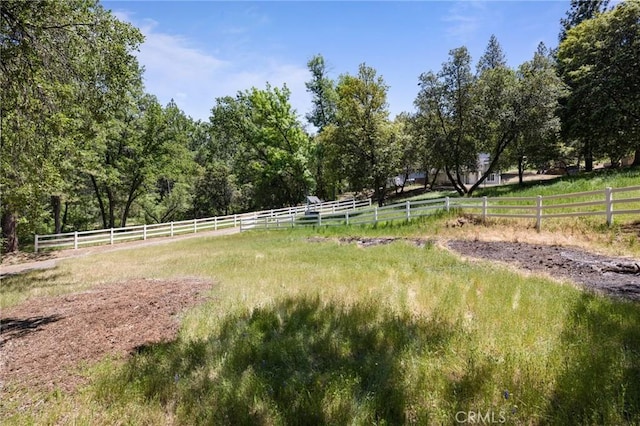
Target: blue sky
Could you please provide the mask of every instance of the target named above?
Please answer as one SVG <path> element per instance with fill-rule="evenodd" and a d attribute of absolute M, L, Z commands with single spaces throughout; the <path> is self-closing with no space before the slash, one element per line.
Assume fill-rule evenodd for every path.
<path fill-rule="evenodd" d="M 312 107 L 304 84 L 311 77 L 305 65 L 314 54 L 323 54 L 333 78 L 346 73 L 354 75 L 362 62 L 375 68 L 389 86 L 388 99 L 391 118 L 403 111 L 411 112 L 418 88 L 418 76 L 423 72 L 440 70 L 451 49 L 466 45 L 475 63 L 484 51 L 491 35 L 496 35 L 511 66 L 515 67 L 531 58 L 539 42 L 543 42 L 549 47 L 556 47 L 560 21 L 569 7 L 569 0 L 543 1 L 425 1 L 385 2 L 293 1 L 289 2 L 151 1 L 102 1 L 103 6 L 142 30 L 146 38 L 137 56 L 145 69 L 145 85 L 148 92 L 156 95 L 163 105 L 173 98 L 181 109 L 195 119 L 207 120 L 217 97 L 232 95 L 253 87 L 264 88 L 267 82 L 279 87 L 286 83 L 291 91 L 291 103 L 301 117 Z"/>

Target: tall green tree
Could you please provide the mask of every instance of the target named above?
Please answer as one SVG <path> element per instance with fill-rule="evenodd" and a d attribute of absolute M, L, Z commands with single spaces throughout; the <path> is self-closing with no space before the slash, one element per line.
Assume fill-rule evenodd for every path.
<path fill-rule="evenodd" d="M 236 181 L 243 189 L 244 194 L 250 194 L 251 203 L 250 208 L 272 208 L 295 205 L 303 200 L 312 189 L 313 182 L 308 167 L 308 160 L 306 154 L 309 150 L 309 139 L 289 102 L 290 91 L 286 86 L 282 88 L 272 88 L 269 84 L 264 91 L 255 88 L 239 93 L 234 97 L 219 98 L 212 111 L 211 122 L 215 142 L 213 146 L 221 153 L 227 158 L 237 177 Z"/>
<path fill-rule="evenodd" d="M 565 39 L 560 45 L 557 53 L 559 65 L 565 79 L 572 90 L 565 114 L 568 130 L 572 134 L 584 137 L 588 133 L 591 138 L 599 141 L 599 152 L 609 154 L 615 162 L 615 158 L 636 151 L 634 164 L 640 164 L 640 77 L 637 70 L 640 63 L 640 1 L 627 1 L 619 4 L 613 9 L 585 21 L 568 31 Z"/>
<path fill-rule="evenodd" d="M 327 137 L 319 137 L 327 126 L 336 123 L 336 113 L 338 97 L 335 86 L 335 82 L 329 77 L 326 63 L 322 55 L 315 55 L 307 64 L 312 79 L 305 83 L 307 90 L 312 96 L 312 109 L 306 116 L 307 121 L 313 125 L 317 131 L 316 135 L 311 138 L 309 157 L 310 169 L 316 183 L 316 195 L 323 199 L 330 198 L 335 198 L 335 193 L 338 183 L 335 179 L 336 173 L 330 167 L 334 162 L 330 155 L 329 149 L 326 144 Z"/>
<path fill-rule="evenodd" d="M 386 97 L 388 88 L 382 76 L 378 76 L 374 68 L 361 63 L 357 76 L 346 74 L 340 76 L 337 86 L 338 97 L 337 114 L 337 122 L 331 142 L 337 155 L 344 167 L 343 171 L 350 184 L 352 190 L 359 191 L 373 187 L 375 199 L 381 207 L 384 203 L 388 180 L 397 174 L 399 169 L 399 150 L 398 135 L 389 120 Z"/>
<path fill-rule="evenodd" d="M 560 127 L 560 121 L 557 112 L 559 105 L 559 99 L 566 94 L 566 89 L 556 71 L 555 62 L 551 53 L 541 41 L 531 60 L 520 65 L 517 74 L 520 87 L 519 95 L 523 116 L 520 122 L 518 135 L 511 145 L 506 149 L 506 158 L 503 164 L 508 166 L 517 165 L 519 180 L 519 184 L 523 184 L 524 169 L 531 166 L 541 169 L 548 163 L 560 157 L 559 135 Z"/>
<path fill-rule="evenodd" d="M 594 18 L 597 14 L 606 10 L 610 0 L 570 0 L 570 8 L 566 13 L 566 17 L 560 20 L 561 30 L 559 37 L 560 42 L 564 41 L 569 30 L 586 20 Z"/>
<path fill-rule="evenodd" d="M 306 116 L 307 120 L 312 124 L 320 131 L 328 125 L 336 123 L 336 113 L 338 97 L 336 90 L 334 81 L 328 75 L 327 65 L 322 55 L 316 55 L 308 61 L 307 66 L 311 74 L 311 80 L 305 83 L 307 90 L 312 96 L 312 110 Z"/>
<path fill-rule="evenodd" d="M 571 89 L 562 100 L 560 114 L 562 122 L 563 137 L 571 142 L 585 161 L 585 170 L 589 171 L 593 169 L 594 158 L 602 154 L 601 145 L 594 134 L 590 115 L 594 108 L 598 107 L 585 89 L 574 84 L 563 61 L 558 60 L 557 64 L 559 73 L 563 80 Z M 571 0 L 570 8 L 566 14 L 566 18 L 561 20 L 561 30 L 559 36 L 561 46 L 566 39 L 569 31 L 582 23 L 590 20 L 606 10 L 609 0 Z"/>
<path fill-rule="evenodd" d="M 416 120 L 421 137 L 431 144 L 429 151 L 434 154 L 434 167 L 444 170 L 450 182 L 461 196 L 467 193 L 467 189 L 464 182 L 464 174 L 469 170 L 475 170 L 477 163 L 476 141 L 473 137 L 473 118 L 475 78 L 471 71 L 471 58 L 465 46 L 449 51 L 449 59 L 437 74 L 431 71 L 421 75 L 419 79 L 420 90 L 414 102 L 417 109 Z"/>
<path fill-rule="evenodd" d="M 0 181 L 2 212 L 2 232 L 6 251 L 18 250 L 18 223 L 24 231 L 31 232 L 42 226 L 43 218 L 49 214 L 42 209 L 50 200 L 54 202 L 54 215 L 59 215 L 60 195 L 69 191 L 68 178 L 78 173 L 85 150 L 81 143 L 85 130 L 83 115 L 91 107 L 85 102 L 90 89 L 104 90 L 106 86 L 94 84 L 86 78 L 97 58 L 114 63 L 132 63 L 136 60 L 131 53 L 143 39 L 141 33 L 127 24 L 121 23 L 95 1 L 89 0 L 51 1 L 33 1 L 7 0 L 0 3 L 0 49 L 1 65 L 0 84 L 3 96 L 0 114 L 2 125 L 0 165 Z M 103 82 L 117 75 L 114 69 L 100 75 Z"/>
<path fill-rule="evenodd" d="M 517 138 L 520 128 L 523 123 L 524 113 L 528 106 L 522 103 L 523 99 L 520 95 L 521 87 L 514 70 L 508 67 L 496 38 L 492 36 L 485 52 L 479 62 L 478 72 L 473 91 L 473 106 L 472 137 L 476 142 L 475 150 L 477 154 L 482 153 L 489 153 L 489 165 L 482 173 L 477 181 L 468 189 L 467 194 L 471 195 L 491 173 L 495 171 L 505 150 Z"/>

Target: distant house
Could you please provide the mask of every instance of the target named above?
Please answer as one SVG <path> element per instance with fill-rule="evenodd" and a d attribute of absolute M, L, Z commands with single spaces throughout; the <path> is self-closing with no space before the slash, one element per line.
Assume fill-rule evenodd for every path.
<path fill-rule="evenodd" d="M 464 173 L 463 178 L 465 185 L 472 185 L 476 183 L 488 169 L 490 164 L 490 154 L 482 153 L 478 155 L 477 170 Z M 415 183 L 424 185 L 427 177 L 424 171 L 410 173 L 407 178 L 407 183 Z M 483 185 L 497 185 L 501 184 L 501 172 L 497 170 L 489 174 L 483 183 Z M 450 182 L 445 172 L 442 169 L 438 174 L 435 180 L 435 185 L 448 185 Z M 401 186 L 406 176 L 402 175 L 399 175 L 394 178 L 396 186 Z M 429 180 L 433 182 L 433 174 L 437 172 L 434 168 L 429 173 Z"/>

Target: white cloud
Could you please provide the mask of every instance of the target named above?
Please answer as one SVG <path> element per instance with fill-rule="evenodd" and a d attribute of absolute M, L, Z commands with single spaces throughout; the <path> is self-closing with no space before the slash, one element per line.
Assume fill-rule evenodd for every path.
<path fill-rule="evenodd" d="M 454 3 L 449 10 L 449 14 L 442 18 L 442 21 L 448 24 L 447 31 L 448 36 L 462 43 L 466 43 L 474 38 L 477 32 L 483 25 L 486 19 L 486 8 L 484 3 L 479 1 L 462 1 Z"/>
<path fill-rule="evenodd" d="M 173 98 L 184 112 L 195 119 L 207 120 L 217 97 L 230 96 L 253 87 L 264 88 L 268 82 L 273 86 L 280 87 L 285 84 L 291 91 L 290 103 L 302 117 L 310 107 L 310 97 L 306 90 L 304 83 L 309 77 L 306 67 L 287 63 L 249 51 L 241 52 L 235 51 L 226 53 L 229 58 L 222 59 L 223 53 L 213 54 L 197 47 L 188 39 L 183 36 L 164 33 L 160 29 L 158 23 L 146 19 L 142 24 L 134 22 L 126 13 L 120 12 L 115 15 L 120 19 L 126 20 L 139 27 L 145 36 L 145 42 L 141 45 L 138 60 L 145 69 L 144 78 L 146 91 L 157 96 L 161 103 L 166 104 Z"/>

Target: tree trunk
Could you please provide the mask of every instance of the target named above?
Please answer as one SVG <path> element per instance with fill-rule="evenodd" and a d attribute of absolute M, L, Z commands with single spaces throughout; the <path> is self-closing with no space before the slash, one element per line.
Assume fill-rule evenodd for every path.
<path fill-rule="evenodd" d="M 430 190 L 432 191 L 439 173 L 441 172 L 440 168 L 438 168 L 433 176 L 433 178 L 430 184 Z"/>
<path fill-rule="evenodd" d="M 524 159 L 521 157 L 519 157 L 518 160 L 518 169 L 519 181 L 519 185 L 522 186 L 523 184 L 524 164 Z"/>
<path fill-rule="evenodd" d="M 588 148 L 585 153 L 585 171 L 589 172 L 593 170 L 593 154 L 590 148 Z"/>
<path fill-rule="evenodd" d="M 17 231 L 17 215 L 14 211 L 7 210 L 2 214 L 1 223 L 2 232 L 2 236 L 4 240 L 4 249 L 6 253 L 9 253 L 18 251 L 19 245 Z"/>
<path fill-rule="evenodd" d="M 54 233 L 59 235 L 62 231 L 61 230 L 61 197 L 58 195 L 52 195 L 51 198 L 52 211 L 54 220 L 54 229 L 55 227 Z"/>
<path fill-rule="evenodd" d="M 116 202 L 115 197 L 111 188 L 107 187 L 107 197 L 109 205 L 108 208 L 109 208 L 108 215 L 108 224 L 107 228 L 115 228 L 115 204 Z"/>
<path fill-rule="evenodd" d="M 64 232 L 65 229 L 67 224 L 68 212 L 69 202 L 65 202 L 64 214 L 63 215 L 62 221 L 61 232 Z"/>
<path fill-rule="evenodd" d="M 633 160 L 632 166 L 636 167 L 640 166 L 640 148 L 639 148 L 635 150 L 634 162 Z"/>
<path fill-rule="evenodd" d="M 95 176 L 91 175 L 90 177 L 96 194 L 100 210 L 102 220 L 103 224 L 103 228 L 108 228 L 107 215 L 103 200 L 101 196 L 98 184 L 96 179 Z"/>
<path fill-rule="evenodd" d="M 385 188 L 380 182 L 380 180 L 376 179 L 375 180 L 375 186 L 374 195 L 377 201 L 379 207 L 383 207 L 384 203 Z"/>
<path fill-rule="evenodd" d="M 452 176 L 451 172 L 448 167 L 445 167 L 445 172 L 451 184 L 453 185 L 455 190 L 457 191 L 460 196 L 464 196 L 465 193 L 463 189 L 459 187 L 458 183 L 454 177 Z"/>

